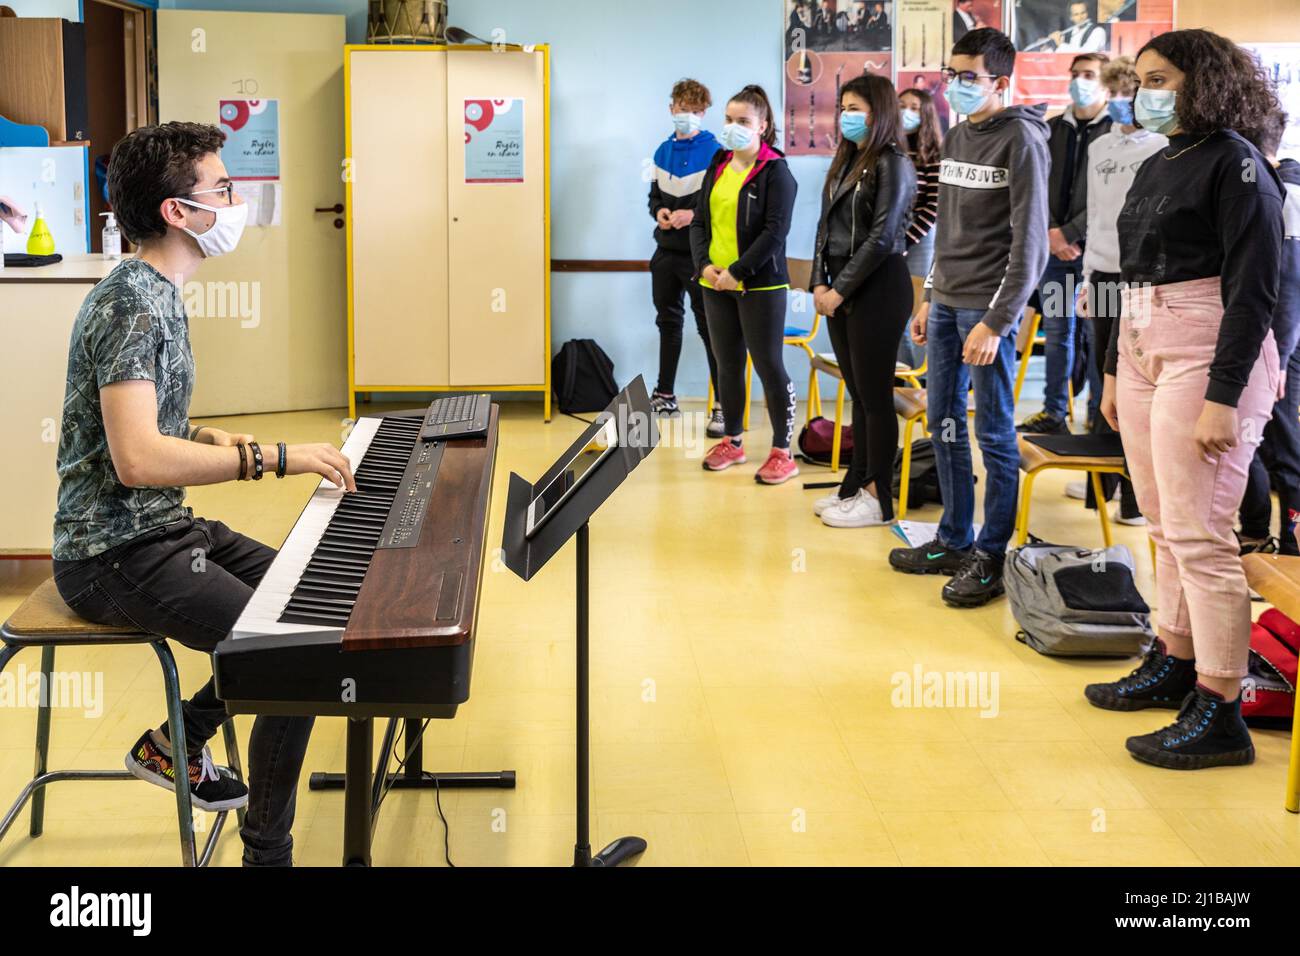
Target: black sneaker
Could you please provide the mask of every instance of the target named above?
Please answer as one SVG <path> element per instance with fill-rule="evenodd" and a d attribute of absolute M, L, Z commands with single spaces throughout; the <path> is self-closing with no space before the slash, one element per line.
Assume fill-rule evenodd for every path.
<path fill-rule="evenodd" d="M 245 806 L 248 801 L 248 789 L 243 783 L 218 771 L 211 759 L 210 752 L 206 746 L 200 755 L 189 758 L 188 766 L 192 805 L 207 812 L 235 809 Z M 153 740 L 152 731 L 146 731 L 125 757 L 125 768 L 138 778 L 175 792 L 175 771 L 171 756 L 163 751 Z"/>
<path fill-rule="evenodd" d="M 712 410 L 709 421 L 706 427 L 706 436 L 710 438 L 720 438 L 725 436 L 725 420 L 720 407 Z"/>
<path fill-rule="evenodd" d="M 889 554 L 889 563 L 896 571 L 913 574 L 942 574 L 951 575 L 960 570 L 971 553 L 971 549 L 953 549 L 937 538 L 920 547 L 892 549 Z"/>
<path fill-rule="evenodd" d="M 1246 765 L 1253 762 L 1255 754 L 1249 731 L 1241 715 L 1241 698 L 1229 703 L 1220 695 L 1197 684 L 1187 696 L 1174 723 L 1153 733 L 1131 737 L 1126 742 L 1126 748 L 1139 761 L 1168 769 L 1195 770 L 1218 766 Z"/>
<path fill-rule="evenodd" d="M 1270 536 L 1260 540 L 1244 540 L 1238 532 L 1239 553 L 1241 557 L 1251 553 L 1271 554 L 1280 552 L 1279 539 Z"/>
<path fill-rule="evenodd" d="M 656 390 L 652 393 L 650 402 L 652 412 L 657 415 L 672 416 L 679 414 L 680 410 L 674 394 L 665 394 Z"/>
<path fill-rule="evenodd" d="M 972 608 L 982 606 L 1004 593 L 1003 572 L 1004 556 L 993 555 L 976 548 L 971 553 L 964 565 L 942 589 L 942 599 L 951 607 Z"/>
<path fill-rule="evenodd" d="M 1044 411 L 1040 411 L 1028 417 L 1015 429 L 1021 433 L 1044 434 L 1068 434 L 1069 430 L 1067 422 L 1063 418 L 1059 418 Z"/>
<path fill-rule="evenodd" d="M 1088 702 L 1103 709 L 1129 711 L 1151 708 L 1177 709 L 1196 684 L 1195 661 L 1175 658 L 1166 654 L 1164 642 L 1158 639 L 1138 667 L 1125 677 L 1113 682 L 1089 684 L 1083 689 Z"/>

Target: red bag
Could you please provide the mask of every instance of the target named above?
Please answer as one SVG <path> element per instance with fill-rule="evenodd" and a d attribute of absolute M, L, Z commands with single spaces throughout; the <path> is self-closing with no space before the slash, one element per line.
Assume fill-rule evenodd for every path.
<path fill-rule="evenodd" d="M 1300 627 L 1275 608 L 1270 608 L 1260 615 L 1258 622 L 1252 625 L 1248 676 L 1243 679 L 1242 714 L 1245 718 L 1266 717 L 1291 719 L 1295 709 L 1297 673 L 1297 649 L 1300 645 Z"/>
<path fill-rule="evenodd" d="M 797 440 L 797 446 L 802 456 L 811 463 L 829 464 L 831 460 L 834 435 L 834 422 L 818 415 L 802 428 Z M 847 462 L 852 458 L 853 442 L 851 425 L 841 425 L 841 444 L 840 455 L 841 463 Z"/>

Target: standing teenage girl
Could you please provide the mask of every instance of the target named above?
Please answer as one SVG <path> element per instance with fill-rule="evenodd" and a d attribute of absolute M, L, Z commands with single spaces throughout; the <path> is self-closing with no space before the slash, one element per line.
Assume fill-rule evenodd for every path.
<path fill-rule="evenodd" d="M 707 453 L 703 467 L 716 472 L 746 461 L 742 443 L 747 351 L 762 382 L 773 433 L 771 453 L 755 475 L 759 483 L 780 484 L 799 473 L 790 451 L 796 401 L 794 386 L 784 368 L 782 354 L 789 285 L 785 246 L 797 187 L 782 154 L 775 146 L 774 114 L 763 88 L 750 84 L 727 102 L 721 145 L 705 175 L 690 233 L 693 259 L 704 294 L 709 333 L 717 364 L 725 437 Z"/>
<path fill-rule="evenodd" d="M 906 261 L 909 272 L 918 287 L 929 273 L 934 253 L 934 228 L 937 216 L 940 161 L 943 134 L 934 100 L 930 93 L 924 89 L 912 88 L 903 91 L 899 96 L 901 126 L 906 138 L 906 150 L 916 171 L 917 186 L 910 224 L 907 229 L 907 244 Z M 897 360 L 913 368 L 920 368 L 925 361 L 926 346 L 912 342 L 909 335 L 901 338 Z"/>
<path fill-rule="evenodd" d="M 826 315 L 832 346 L 853 402 L 853 447 L 851 463 L 837 492 L 818 500 L 813 509 L 829 527 L 857 527 L 883 524 L 893 520 L 891 493 L 893 462 L 898 443 L 898 424 L 893 401 L 895 354 L 912 311 L 913 289 L 905 256 L 907 227 L 917 189 L 916 171 L 901 147 L 896 90 L 886 77 L 867 74 L 850 80 L 842 89 L 840 123 L 842 139 L 826 177 L 812 270 L 812 283 L 817 313 Z"/>
<path fill-rule="evenodd" d="M 1241 682 L 1247 671 L 1251 619 L 1250 600 L 1233 530 L 1254 448 L 1280 391 L 1278 356 L 1270 326 L 1277 296 L 1283 229 L 1283 187 L 1274 168 L 1235 130 L 1256 128 L 1278 102 L 1258 62 L 1231 41 L 1205 30 L 1179 30 L 1153 37 L 1139 52 L 1135 118 L 1145 128 L 1168 135 L 1169 143 L 1140 167 L 1118 216 L 1121 275 L 1126 287 L 1103 392 L 1102 413 L 1121 434 L 1137 498 L 1156 546 L 1159 640 L 1133 674 L 1114 683 L 1089 685 L 1084 693 L 1093 704 L 1110 709 L 1177 708 L 1177 720 L 1157 732 L 1129 738 L 1125 746 L 1137 760 L 1177 770 L 1250 763 L 1255 752 L 1240 710 Z"/>

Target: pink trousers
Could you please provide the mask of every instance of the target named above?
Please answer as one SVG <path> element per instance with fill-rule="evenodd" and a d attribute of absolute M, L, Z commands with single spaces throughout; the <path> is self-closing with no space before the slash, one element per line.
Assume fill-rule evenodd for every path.
<path fill-rule="evenodd" d="M 1156 548 L 1158 623 L 1163 632 L 1192 639 L 1198 672 L 1209 677 L 1232 678 L 1246 676 L 1251 618 L 1249 595 L 1233 530 L 1250 464 L 1280 389 L 1278 349 L 1270 331 L 1238 404 L 1239 441 L 1231 451 L 1208 462 L 1194 441 L 1194 429 L 1201 412 L 1223 313 L 1218 277 L 1124 291 L 1117 375 L 1117 413 L 1128 466 L 1139 505 Z"/>

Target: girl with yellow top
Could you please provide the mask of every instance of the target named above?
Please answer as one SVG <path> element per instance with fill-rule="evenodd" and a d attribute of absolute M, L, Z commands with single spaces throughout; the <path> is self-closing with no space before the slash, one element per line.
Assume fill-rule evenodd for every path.
<path fill-rule="evenodd" d="M 764 388 L 773 434 L 772 450 L 755 477 L 762 484 L 780 484 L 799 473 L 790 451 L 796 401 L 794 386 L 784 368 L 782 353 L 789 285 L 785 245 L 797 188 L 782 153 L 776 148 L 772 106 L 761 86 L 748 85 L 728 102 L 720 141 L 722 146 L 711 162 L 698 198 L 690 236 L 694 264 L 704 296 L 709 335 L 718 368 L 719 394 L 725 425 L 725 438 L 706 455 L 704 469 L 716 472 L 746 461 L 742 443 L 746 354 L 751 356 Z"/>

